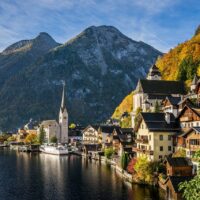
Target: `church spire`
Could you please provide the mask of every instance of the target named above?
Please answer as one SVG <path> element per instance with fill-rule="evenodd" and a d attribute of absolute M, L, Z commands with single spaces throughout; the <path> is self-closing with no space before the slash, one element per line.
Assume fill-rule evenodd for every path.
<path fill-rule="evenodd" d="M 65 104 L 65 81 L 63 81 L 63 89 L 62 96 L 61 107 L 60 108 L 62 112 L 63 112 L 66 107 Z"/>

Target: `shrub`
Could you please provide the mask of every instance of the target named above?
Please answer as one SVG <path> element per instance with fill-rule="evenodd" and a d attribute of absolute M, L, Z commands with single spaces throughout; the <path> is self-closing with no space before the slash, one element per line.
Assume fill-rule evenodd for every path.
<path fill-rule="evenodd" d="M 107 147 L 104 151 L 104 153 L 106 158 L 110 159 L 113 154 L 114 154 L 114 151 L 112 147 L 108 148 Z"/>

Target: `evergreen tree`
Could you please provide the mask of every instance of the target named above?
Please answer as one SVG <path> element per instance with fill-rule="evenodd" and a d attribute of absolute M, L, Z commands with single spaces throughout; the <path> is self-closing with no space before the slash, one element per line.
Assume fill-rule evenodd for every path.
<path fill-rule="evenodd" d="M 53 143 L 57 143 L 57 138 L 58 137 L 54 136 L 50 138 L 50 142 Z"/>
<path fill-rule="evenodd" d="M 191 56 L 186 58 L 184 58 L 179 67 L 178 78 L 177 76 L 178 80 L 186 81 L 187 80 L 192 80 L 194 76 L 197 72 L 197 69 L 200 63 L 200 61 L 194 61 L 192 57 Z"/>
<path fill-rule="evenodd" d="M 157 100 L 155 103 L 154 110 L 155 114 L 156 113 L 160 112 L 160 106 Z"/>
<path fill-rule="evenodd" d="M 42 127 L 41 125 L 39 134 L 38 138 L 38 142 L 41 144 L 43 144 L 45 141 L 45 137 L 46 133 L 43 126 Z"/>
<path fill-rule="evenodd" d="M 127 168 L 129 159 L 128 158 L 128 154 L 124 152 L 122 155 L 121 160 L 121 166 L 125 171 L 126 169 Z"/>

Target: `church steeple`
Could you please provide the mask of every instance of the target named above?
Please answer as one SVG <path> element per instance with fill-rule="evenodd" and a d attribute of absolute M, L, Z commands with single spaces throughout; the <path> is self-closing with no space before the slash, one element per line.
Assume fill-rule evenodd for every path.
<path fill-rule="evenodd" d="M 60 111 L 64 112 L 63 111 L 66 109 L 65 100 L 65 82 L 63 82 L 63 88 L 62 97 Z"/>
<path fill-rule="evenodd" d="M 154 63 L 149 70 L 149 72 L 147 76 L 147 79 L 150 80 L 161 80 L 161 74 L 158 68 Z"/>
<path fill-rule="evenodd" d="M 65 83 L 64 81 L 63 86 L 62 97 L 60 110 L 59 117 L 60 132 L 60 136 L 59 141 L 62 143 L 67 143 L 68 141 L 68 114 L 65 103 Z"/>

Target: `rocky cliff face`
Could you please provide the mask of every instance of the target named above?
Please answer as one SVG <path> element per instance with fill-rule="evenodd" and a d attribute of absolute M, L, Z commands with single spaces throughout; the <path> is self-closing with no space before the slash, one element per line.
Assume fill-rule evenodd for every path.
<path fill-rule="evenodd" d="M 26 57 L 32 49 L 32 55 L 37 56 L 33 62 L 23 64 L 22 67 L 10 64 L 9 66 L 12 72 L 5 80 L 2 84 L 0 92 L 0 125 L 1 129 L 10 128 L 14 128 L 22 124 L 31 117 L 38 120 L 56 118 L 58 114 L 61 95 L 61 86 L 62 80 L 65 80 L 67 88 L 67 105 L 70 121 L 84 124 L 100 122 L 106 120 L 111 114 L 114 109 L 121 101 L 126 94 L 133 90 L 138 78 L 145 77 L 150 66 L 161 53 L 152 47 L 142 42 L 137 42 L 132 40 L 124 35 L 115 28 L 110 26 L 101 26 L 97 27 L 93 26 L 88 28 L 74 38 L 62 45 L 58 45 L 55 41 L 49 43 L 48 40 L 42 46 L 39 41 L 36 46 L 40 49 L 45 49 L 43 54 L 33 50 L 33 40 L 26 41 L 22 41 L 11 46 L 1 53 L 0 58 L 0 66 L 7 66 L 14 57 L 19 61 Z M 2 61 L 5 54 L 7 56 L 12 55 L 9 59 Z M 42 42 L 44 37 L 46 41 L 46 35 L 42 34 Z M 45 48 L 47 42 L 51 48 Z M 13 68 L 16 70 L 14 73 Z"/>

